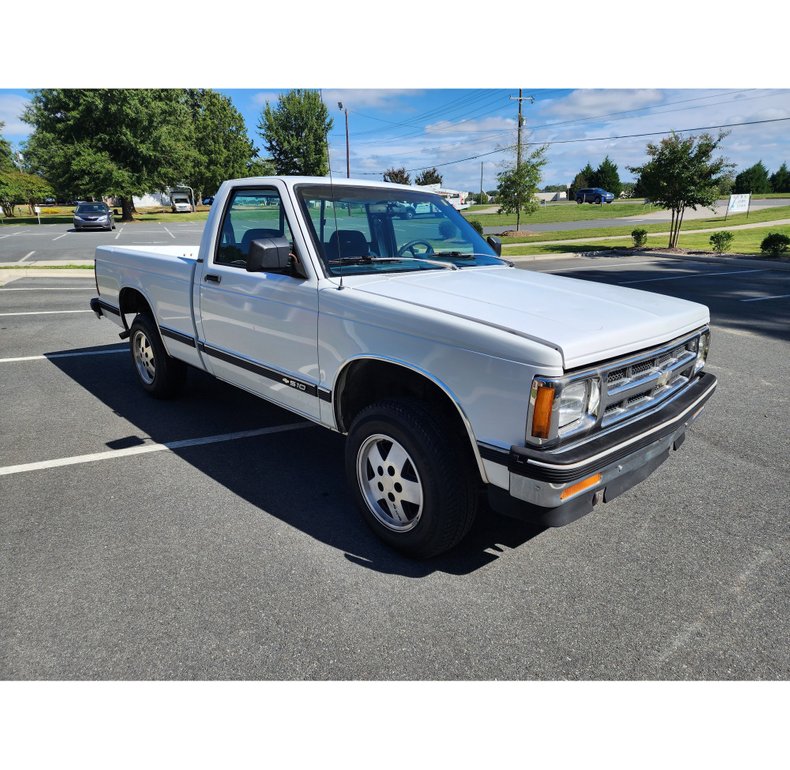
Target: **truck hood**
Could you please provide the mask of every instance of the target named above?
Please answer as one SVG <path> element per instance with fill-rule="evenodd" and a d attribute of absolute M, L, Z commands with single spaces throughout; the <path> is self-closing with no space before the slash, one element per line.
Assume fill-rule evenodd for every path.
<path fill-rule="evenodd" d="M 645 291 L 517 269 L 496 267 L 399 274 L 354 283 L 355 290 L 446 313 L 471 322 L 482 324 L 544 344 L 560 351 L 567 370 L 656 345 L 706 324 L 709 320 L 709 310 L 704 305 Z"/>

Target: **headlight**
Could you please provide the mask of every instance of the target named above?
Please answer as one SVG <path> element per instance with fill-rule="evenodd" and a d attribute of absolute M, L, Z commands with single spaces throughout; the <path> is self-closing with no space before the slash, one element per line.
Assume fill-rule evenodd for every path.
<path fill-rule="evenodd" d="M 536 378 L 533 382 L 530 401 L 530 411 L 526 438 L 528 442 L 542 444 L 591 427 L 597 420 L 600 406 L 601 386 L 599 378 L 594 376 L 579 380 L 569 380 L 545 378 Z"/>

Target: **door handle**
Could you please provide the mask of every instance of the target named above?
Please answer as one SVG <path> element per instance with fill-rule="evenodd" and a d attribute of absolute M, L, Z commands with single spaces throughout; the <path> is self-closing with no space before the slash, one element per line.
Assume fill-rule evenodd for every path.
<path fill-rule="evenodd" d="M 205 280 L 214 282 L 219 283 L 221 282 L 221 276 L 213 274 L 206 274 L 205 276 Z"/>

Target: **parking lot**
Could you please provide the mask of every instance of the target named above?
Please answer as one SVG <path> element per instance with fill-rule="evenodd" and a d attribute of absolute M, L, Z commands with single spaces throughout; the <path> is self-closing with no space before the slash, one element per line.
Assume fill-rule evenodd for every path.
<path fill-rule="evenodd" d="M 766 267 L 634 258 L 593 257 L 522 262 L 519 267 L 632 286 L 703 302 L 711 306 L 713 339 L 708 368 L 719 378 L 719 389 L 681 449 L 645 482 L 566 528 L 541 530 L 487 513 L 455 552 L 427 562 L 412 562 L 390 551 L 369 533 L 354 509 L 342 466 L 343 438 L 193 370 L 182 398 L 169 402 L 152 401 L 135 383 L 128 353 L 114 326 L 88 311 L 94 276 L 19 278 L 0 287 L 0 369 L 4 402 L 0 418 L 0 679 L 418 679 L 427 680 L 638 679 L 786 679 L 788 675 L 788 522 L 790 409 L 790 272 Z M 0 261 L 20 261 L 29 250 L 39 259 L 90 257 L 98 241 L 123 241 L 126 232 L 57 234 L 46 237 L 24 233 L 0 240 Z M 198 242 L 199 223 L 185 223 L 172 239 L 161 225 L 138 226 L 136 243 Z"/>

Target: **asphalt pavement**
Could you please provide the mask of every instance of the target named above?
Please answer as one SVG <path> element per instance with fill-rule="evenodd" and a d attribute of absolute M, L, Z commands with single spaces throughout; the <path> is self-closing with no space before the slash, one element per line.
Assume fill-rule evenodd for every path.
<path fill-rule="evenodd" d="M 117 327 L 85 311 L 95 291 L 92 276 L 21 278 L 0 287 L 0 372 L 4 395 L 0 423 L 0 679 L 491 680 L 785 680 L 790 672 L 788 592 L 788 454 L 790 383 L 790 272 L 654 258 L 579 257 L 519 263 L 523 267 L 670 294 L 710 304 L 713 334 L 709 366 L 720 386 L 680 450 L 643 483 L 566 528 L 542 530 L 486 512 L 461 547 L 429 562 L 413 562 L 395 554 L 369 533 L 353 507 L 343 471 L 343 438 L 192 369 L 184 395 L 175 401 L 151 400 L 136 386 L 126 345 L 118 339 Z"/>

